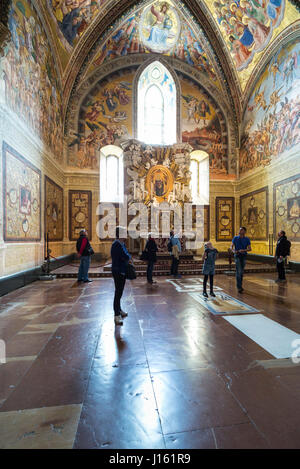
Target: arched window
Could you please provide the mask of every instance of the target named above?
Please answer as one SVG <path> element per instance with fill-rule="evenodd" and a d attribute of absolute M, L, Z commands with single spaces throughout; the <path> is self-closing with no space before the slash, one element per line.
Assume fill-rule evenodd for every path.
<path fill-rule="evenodd" d="M 194 204 L 203 205 L 209 205 L 209 155 L 203 151 L 197 150 L 190 153 L 191 161 L 190 165 L 191 177 L 191 187 L 192 199 Z"/>
<path fill-rule="evenodd" d="M 123 152 L 121 148 L 113 145 L 104 146 L 100 151 L 100 202 L 122 203 L 124 199 L 124 190 L 123 157 Z"/>
<path fill-rule="evenodd" d="M 138 86 L 138 114 L 137 119 L 138 127 L 138 139 L 146 143 L 161 144 L 172 144 L 176 142 L 176 88 L 174 80 L 167 68 L 159 62 L 155 61 L 150 64 L 142 73 L 139 79 Z"/>

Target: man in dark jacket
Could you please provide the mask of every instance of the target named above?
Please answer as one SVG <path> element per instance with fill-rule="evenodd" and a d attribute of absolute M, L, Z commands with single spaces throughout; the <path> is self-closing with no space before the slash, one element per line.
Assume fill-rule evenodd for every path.
<path fill-rule="evenodd" d="M 91 256 L 93 252 L 89 241 L 87 235 L 87 231 L 84 229 L 80 231 L 80 236 L 76 243 L 76 247 L 78 255 L 80 259 L 80 264 L 78 274 L 78 282 L 82 281 L 86 283 L 93 281 L 88 278 L 88 271 L 89 269 Z"/>
<path fill-rule="evenodd" d="M 147 275 L 147 281 L 149 284 L 153 284 L 157 283 L 152 279 L 154 263 L 157 261 L 156 251 L 157 253 L 158 249 L 158 248 L 156 243 L 154 239 L 151 234 L 149 234 L 147 243 L 146 244 L 145 250 L 147 253 L 148 260 Z"/>
<path fill-rule="evenodd" d="M 126 281 L 126 272 L 128 263 L 131 257 L 126 248 L 125 243 L 125 239 L 120 237 L 121 227 L 116 227 L 116 238 L 112 245 L 111 249 L 112 267 L 112 273 L 114 280 L 115 285 L 114 306 L 114 317 L 115 325 L 123 325 L 123 318 L 129 315 L 121 309 L 121 297 L 122 297 Z"/>
<path fill-rule="evenodd" d="M 278 238 L 275 255 L 277 262 L 278 279 L 275 281 L 279 283 L 282 282 L 286 282 L 285 269 L 285 261 L 286 257 L 290 255 L 290 250 L 291 244 L 289 240 L 288 241 L 286 235 L 285 231 L 281 230 L 278 234 Z"/>

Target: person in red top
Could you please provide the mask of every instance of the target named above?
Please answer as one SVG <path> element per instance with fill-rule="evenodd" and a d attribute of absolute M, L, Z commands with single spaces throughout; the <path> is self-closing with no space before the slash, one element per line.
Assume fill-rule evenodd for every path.
<path fill-rule="evenodd" d="M 93 251 L 87 236 L 87 231 L 84 229 L 80 231 L 80 236 L 76 243 L 76 247 L 78 255 L 80 259 L 80 264 L 78 274 L 78 282 L 86 282 L 84 283 L 93 282 L 88 277 L 88 272 L 90 264 L 91 255 L 93 254 Z"/>

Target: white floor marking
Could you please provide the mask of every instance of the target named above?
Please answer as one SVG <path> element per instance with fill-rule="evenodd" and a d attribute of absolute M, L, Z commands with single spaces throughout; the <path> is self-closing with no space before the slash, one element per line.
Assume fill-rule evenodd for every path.
<path fill-rule="evenodd" d="M 287 358 L 292 357 L 295 352 L 295 341 L 300 340 L 300 335 L 293 331 L 268 318 L 261 314 L 250 314 L 252 315 L 232 316 L 224 316 L 224 319 L 234 326 L 276 358 Z"/>

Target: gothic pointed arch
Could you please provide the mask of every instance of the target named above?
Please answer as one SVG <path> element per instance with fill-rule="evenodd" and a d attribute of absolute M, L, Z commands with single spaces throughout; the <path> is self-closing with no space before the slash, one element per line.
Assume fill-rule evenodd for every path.
<path fill-rule="evenodd" d="M 180 101 L 181 91 L 180 83 L 176 73 L 170 65 L 159 55 L 153 55 L 150 59 L 143 63 L 138 69 L 135 75 L 133 83 L 133 133 L 135 138 L 139 139 L 139 131 L 138 127 L 139 119 L 139 84 L 142 76 L 145 75 L 146 71 L 151 69 L 152 66 L 155 71 L 155 64 L 157 64 L 159 69 L 163 72 L 163 69 L 170 81 L 169 85 L 174 87 L 174 109 L 170 112 L 174 114 L 169 117 L 174 120 L 174 137 L 175 139 L 173 143 L 181 141 L 181 99 Z M 152 83 L 158 83 L 161 89 L 160 83 L 163 82 L 165 77 L 157 78 L 159 79 L 150 80 L 148 86 Z"/>

